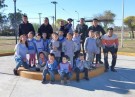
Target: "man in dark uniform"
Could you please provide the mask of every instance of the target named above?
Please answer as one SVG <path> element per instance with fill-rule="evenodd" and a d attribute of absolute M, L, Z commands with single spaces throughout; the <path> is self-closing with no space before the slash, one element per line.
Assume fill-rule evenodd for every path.
<path fill-rule="evenodd" d="M 89 31 L 92 30 L 95 32 L 95 31 L 99 32 L 100 36 L 104 35 L 105 33 L 104 28 L 103 30 L 102 26 L 98 25 L 98 19 L 94 18 L 92 24 L 93 25 L 88 28 Z M 101 49 L 100 47 L 100 52 L 99 59 L 100 59 L 99 63 L 102 64 L 104 63 L 101 61 Z M 101 32 L 102 34 L 103 35 L 100 34 Z"/>
<path fill-rule="evenodd" d="M 81 35 L 81 40 L 83 52 L 83 55 L 85 53 L 84 48 L 84 42 L 86 37 L 88 37 L 88 27 L 85 23 L 84 17 L 83 19 L 82 17 L 80 20 L 80 25 L 79 23 L 76 27 L 77 32 Z"/>
<path fill-rule="evenodd" d="M 33 25 L 32 24 L 28 22 L 28 18 L 27 15 L 23 15 L 22 19 L 23 21 L 24 22 L 19 25 L 19 36 L 23 34 L 26 34 L 27 37 L 27 35 L 31 30 L 35 36 L 35 31 Z"/>

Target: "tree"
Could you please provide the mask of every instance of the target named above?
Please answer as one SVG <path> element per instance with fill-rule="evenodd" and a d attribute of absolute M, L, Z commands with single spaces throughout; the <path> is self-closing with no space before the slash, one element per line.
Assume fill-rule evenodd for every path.
<path fill-rule="evenodd" d="M 11 27 L 15 28 L 17 25 L 17 28 L 22 21 L 22 11 L 18 9 L 16 13 L 16 25 L 15 22 L 14 13 L 10 13 L 8 14 L 8 18 L 10 22 Z"/>
<path fill-rule="evenodd" d="M 7 19 L 6 15 L 3 15 L 4 11 L 5 10 L 1 10 L 6 7 L 8 6 L 4 4 L 5 2 L 5 0 L 0 0 L 0 31 L 4 30 L 2 29 L 3 27 L 4 22 L 8 20 Z"/>
<path fill-rule="evenodd" d="M 35 32 L 38 32 L 38 29 L 40 25 L 37 23 L 33 23 L 33 26 L 35 30 Z"/>
<path fill-rule="evenodd" d="M 57 19 L 56 22 L 56 27 L 60 27 L 60 21 L 64 21 L 64 25 L 65 23 L 66 25 L 67 21 L 63 19 Z"/>
<path fill-rule="evenodd" d="M 112 12 L 110 11 L 112 10 L 107 10 L 102 13 L 104 14 L 99 14 L 94 16 L 94 18 L 96 18 L 103 22 L 104 28 L 107 28 L 109 24 L 113 24 L 115 16 L 117 16 Z"/>
<path fill-rule="evenodd" d="M 130 28 L 132 35 L 131 33 L 132 38 L 134 38 L 134 34 L 135 26 L 135 16 L 129 16 L 124 19 L 124 24 L 128 26 Z"/>

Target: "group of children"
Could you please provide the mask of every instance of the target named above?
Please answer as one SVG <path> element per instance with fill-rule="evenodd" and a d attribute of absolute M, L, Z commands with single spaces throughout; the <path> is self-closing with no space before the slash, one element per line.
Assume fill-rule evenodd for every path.
<path fill-rule="evenodd" d="M 36 35 L 36 38 L 34 38 L 33 32 L 29 32 L 24 42 L 26 45 L 28 49 L 29 58 L 28 61 L 29 67 L 36 67 L 36 70 L 39 71 L 43 71 L 43 78 L 42 82 L 43 84 L 46 83 L 46 75 L 49 74 L 51 79 L 50 82 L 54 82 L 55 80 L 55 73 L 59 73 L 61 78 L 61 84 L 64 84 L 64 77 L 68 78 L 67 79 L 67 81 L 68 83 L 70 79 L 72 74 L 72 71 L 75 71 L 76 75 L 76 81 L 79 82 L 79 74 L 80 72 L 84 72 L 85 76 L 83 77 L 87 80 L 89 80 L 88 75 L 88 70 L 90 69 L 90 65 L 93 64 L 94 57 L 96 56 L 96 61 L 97 65 L 99 61 L 98 55 L 100 52 L 101 43 L 100 36 L 98 32 L 94 32 L 92 31 L 93 30 L 89 31 L 89 38 L 88 36 L 85 40 L 84 47 L 86 53 L 86 57 L 85 54 L 80 53 L 81 49 L 81 35 L 79 35 L 77 31 L 74 31 L 73 36 L 72 33 L 67 33 L 67 36 L 65 37 L 62 35 L 65 34 L 61 31 L 60 31 L 57 33 L 53 33 L 50 39 L 47 39 L 47 34 L 45 33 L 42 34 L 42 36 L 39 34 Z M 17 64 L 22 64 L 22 63 L 16 59 Z M 38 64 L 36 64 L 36 56 L 38 60 Z M 23 48 L 20 50 L 25 50 L 27 48 L 23 49 Z M 25 63 L 26 61 L 26 55 L 25 57 Z M 17 50 L 16 53 L 18 52 L 17 47 L 16 50 Z M 25 53 L 22 51 L 21 51 L 21 53 Z M 14 71 L 14 73 L 16 69 L 18 69 L 17 67 Z M 20 65 L 18 65 L 19 68 Z"/>

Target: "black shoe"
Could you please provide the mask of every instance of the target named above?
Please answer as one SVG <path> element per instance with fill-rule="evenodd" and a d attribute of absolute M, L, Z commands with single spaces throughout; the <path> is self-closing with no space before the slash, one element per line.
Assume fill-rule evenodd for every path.
<path fill-rule="evenodd" d="M 113 68 L 111 68 L 112 73 L 113 72 L 117 72 L 117 70 Z"/>
<path fill-rule="evenodd" d="M 19 75 L 16 68 L 15 70 L 14 68 L 13 73 L 14 71 L 14 75 L 18 76 Z"/>
<path fill-rule="evenodd" d="M 108 72 L 108 69 L 105 69 L 104 72 Z"/>
<path fill-rule="evenodd" d="M 36 71 L 40 71 L 40 68 L 36 68 Z"/>
<path fill-rule="evenodd" d="M 102 64 L 104 63 L 100 60 L 99 63 Z"/>
<path fill-rule="evenodd" d="M 44 80 L 43 79 L 41 83 L 44 84 L 47 82 Z"/>
<path fill-rule="evenodd" d="M 78 79 L 75 80 L 78 82 L 80 82 L 80 80 Z"/>
<path fill-rule="evenodd" d="M 88 81 L 90 79 L 87 77 L 84 79 Z"/>

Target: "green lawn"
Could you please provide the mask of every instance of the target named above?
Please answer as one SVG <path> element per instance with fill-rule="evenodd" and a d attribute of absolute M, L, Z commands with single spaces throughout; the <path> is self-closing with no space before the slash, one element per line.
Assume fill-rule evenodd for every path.
<path fill-rule="evenodd" d="M 15 40 L 13 39 L 9 39 L 5 38 L 7 39 L 3 38 L 0 38 L 0 54 L 7 53 L 9 53 L 14 52 L 15 42 Z M 124 45 L 124 46 L 122 49 L 119 45 L 119 52 L 126 52 L 131 53 L 135 53 L 135 38 L 134 40 L 130 40 L 128 39 L 123 41 Z M 120 42 L 119 43 L 120 45 Z"/>

